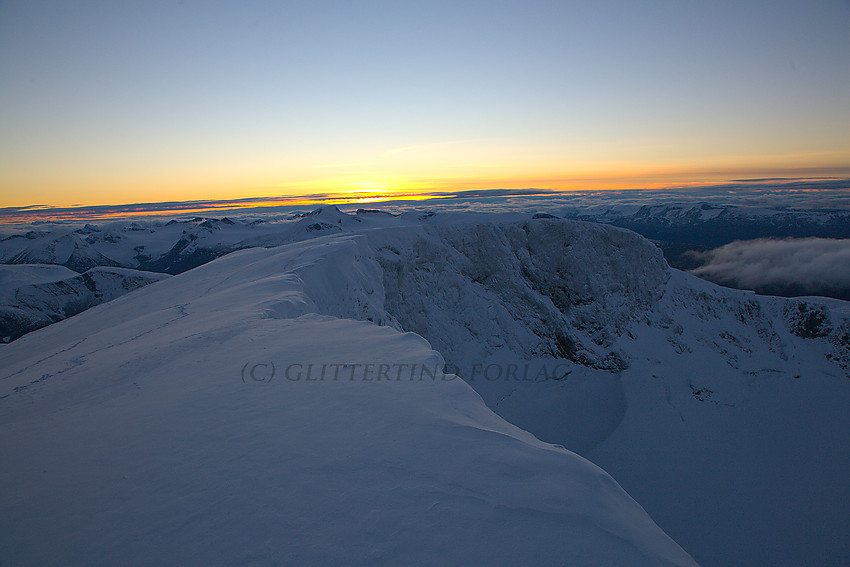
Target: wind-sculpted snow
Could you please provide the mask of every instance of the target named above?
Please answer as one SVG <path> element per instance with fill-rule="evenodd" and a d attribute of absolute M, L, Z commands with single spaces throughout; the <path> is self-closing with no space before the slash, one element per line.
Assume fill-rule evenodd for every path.
<path fill-rule="evenodd" d="M 839 532 L 849 519 L 843 505 L 850 462 L 843 439 L 850 438 L 850 424 L 845 409 L 850 402 L 850 327 L 845 313 L 818 302 L 764 297 L 722 288 L 666 268 L 655 247 L 632 233 L 583 223 L 544 219 L 514 223 L 468 223 L 366 233 L 382 269 L 386 311 L 400 328 L 424 335 L 496 413 L 547 441 L 565 445 L 619 472 L 627 485 L 701 561 L 714 565 L 801 564 L 813 546 L 824 550 L 823 564 L 841 565 L 850 553 Z M 829 527 L 804 523 L 801 502 L 830 520 Z M 772 541 L 768 549 L 754 546 L 754 541 Z M 746 529 L 728 517 L 746 518 Z"/>
<path fill-rule="evenodd" d="M 805 564 L 812 548 L 821 549 L 820 564 L 843 565 L 850 556 L 850 549 L 840 532 L 849 519 L 844 504 L 850 467 L 846 441 L 850 436 L 850 325 L 844 313 L 818 301 L 771 298 L 722 288 L 665 267 L 655 248 L 632 233 L 579 223 L 543 219 L 516 224 L 449 225 L 403 232 L 373 232 L 368 234 L 384 273 L 386 308 L 403 328 L 424 335 L 496 413 L 547 441 L 562 444 L 615 471 L 625 484 L 697 559 L 711 565 Z M 829 520 L 826 526 L 804 520 L 812 511 Z"/>
<path fill-rule="evenodd" d="M 350 216 L 331 207 L 250 228 L 248 223 L 167 225 L 157 230 L 197 231 L 199 249 L 209 250 L 210 238 L 231 247 L 274 246 L 283 242 L 299 243 L 271 249 L 242 250 L 30 335 L 0 349 L 5 361 L 28 361 L 22 368 L 12 363 L 2 404 L 89 404 L 112 397 L 149 403 L 144 392 L 168 383 L 168 392 L 177 392 L 192 423 L 180 421 L 177 431 L 216 424 L 200 452 L 190 453 L 215 464 L 218 441 L 242 460 L 244 452 L 227 439 L 240 439 L 250 451 L 249 478 L 259 477 L 264 490 L 273 482 L 258 470 L 290 461 L 274 452 L 267 456 L 257 442 L 277 447 L 278 438 L 234 429 L 202 417 L 186 392 L 200 392 L 204 404 L 221 409 L 227 424 L 244 419 L 276 431 L 316 432 L 307 445 L 286 445 L 298 454 L 315 454 L 307 445 L 326 434 L 370 455 L 373 448 L 429 487 L 391 484 L 390 494 L 418 494 L 418 490 L 452 495 L 449 511 L 463 515 L 463 522 L 499 522 L 495 511 L 518 509 L 495 503 L 481 484 L 459 483 L 464 489 L 447 488 L 443 474 L 405 460 L 409 446 L 432 447 L 423 453 L 425 461 L 446 462 L 452 472 L 468 468 L 473 477 L 492 474 L 523 480 L 521 494 L 544 501 L 552 494 L 548 481 L 509 459 L 484 466 L 493 458 L 462 444 L 480 442 L 478 428 L 502 432 L 465 385 L 461 399 L 476 399 L 474 410 L 452 395 L 437 402 L 418 388 L 410 399 L 422 396 L 422 406 L 382 397 L 378 401 L 355 397 L 348 391 L 319 399 L 289 396 L 329 381 L 316 379 L 342 371 L 352 373 L 371 363 L 382 387 L 395 363 L 426 365 L 442 388 L 444 366 L 460 378 L 444 381 L 453 393 L 463 379 L 490 410 L 545 442 L 561 444 L 613 472 L 621 483 L 680 544 L 704 565 L 847 565 L 850 543 L 842 532 L 850 519 L 845 505 L 850 467 L 850 327 L 847 302 L 767 297 L 723 288 L 667 267 L 657 248 L 637 234 L 608 226 L 520 213 L 500 215 L 403 214 L 397 216 L 365 211 Z M 383 556 L 389 564 L 420 544 L 404 529 L 395 543 L 365 525 L 365 532 L 343 531 L 356 556 L 371 561 L 366 542 L 376 542 L 375 562 Z M 450 447 L 474 461 L 441 453 L 423 431 L 429 428 L 446 444 L 442 426 L 421 416 L 443 416 L 447 410 L 472 417 L 473 437 Z M 531 538 L 534 546 L 578 525 L 569 519 L 562 526 L 515 530 L 491 541 L 493 556 L 528 564 L 528 556 L 510 555 L 501 542 Z M 309 499 L 279 496 L 301 511 L 306 501 L 320 502 L 306 526 L 330 509 L 335 517 L 356 518 L 360 504 L 335 508 L 334 500 L 318 495 L 318 484 L 307 485 Z M 367 466 L 346 468 L 352 454 L 344 445 L 321 445 L 344 456 L 332 462 L 365 482 Z M 562 522 L 545 507 L 509 517 L 504 525 L 546 517 L 554 523 Z M 375 420 L 322 423 L 337 411 L 375 413 Z M 386 354 L 383 339 L 406 337 L 406 346 L 421 355 Z M 369 494 L 382 503 L 373 515 L 380 527 L 387 514 L 408 528 L 409 522 L 387 512 L 393 500 Z M 452 563 L 483 563 L 450 546 L 437 547 Z M 441 511 L 415 498 L 394 502 L 403 509 Z M 409 418 L 424 427 L 405 437 L 396 431 Z M 240 485 L 251 484 L 230 469 L 211 471 Z M 241 406 L 245 394 L 233 387 L 267 388 Z M 264 415 L 277 403 L 300 417 Z M 373 441 L 349 441 L 349 430 L 368 433 Z M 541 553 L 571 563 L 574 551 Z M 297 545 L 294 558 L 318 558 Z M 175 424 L 168 401 L 162 422 Z M 285 478 L 301 477 L 306 469 L 291 468 Z M 233 496 L 257 504 L 255 492 Z M 206 472 L 181 464 L 213 485 Z M 268 511 L 269 526 L 285 521 Z M 174 494 L 177 481 L 160 474 Z M 339 489 L 353 498 L 357 484 Z M 249 509 L 236 506 L 242 517 L 254 517 Z M 214 401 L 213 389 L 232 401 Z M 291 362 L 296 380 L 285 375 Z M 97 445 L 105 455 L 114 447 Z"/>
<path fill-rule="evenodd" d="M 333 296 L 350 316 L 377 318 L 381 313 L 382 274 L 365 237 L 342 235 L 278 248 L 244 250 L 149 286 L 24 337 L 0 349 L 0 421 L 4 466 L 0 468 L 0 545 L 5 563 L 34 565 L 141 564 L 552 565 L 691 565 L 695 564 L 605 472 L 570 451 L 544 443 L 493 414 L 466 383 L 452 375 L 421 379 L 373 380 L 355 376 L 354 369 L 379 363 L 440 368 L 445 362 L 422 337 L 383 325 L 328 316 Z M 341 379 L 296 379 L 284 369 L 295 362 L 303 367 L 337 363 Z"/>

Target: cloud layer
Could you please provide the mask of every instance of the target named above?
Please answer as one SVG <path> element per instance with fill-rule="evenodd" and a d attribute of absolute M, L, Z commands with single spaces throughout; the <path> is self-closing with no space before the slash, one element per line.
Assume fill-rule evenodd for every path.
<path fill-rule="evenodd" d="M 755 290 L 760 293 L 784 295 L 826 295 L 850 300 L 850 239 L 803 238 L 799 239 L 762 239 L 734 242 L 707 252 L 698 254 L 706 263 L 690 272 L 713 282 L 732 287 Z"/>

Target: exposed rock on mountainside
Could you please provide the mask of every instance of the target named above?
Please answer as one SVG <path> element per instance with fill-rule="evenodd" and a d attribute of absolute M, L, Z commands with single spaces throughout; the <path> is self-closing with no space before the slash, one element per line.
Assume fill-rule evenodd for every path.
<path fill-rule="evenodd" d="M 14 340 L 27 333 L 84 311 L 90 308 L 167 277 L 163 274 L 118 268 L 96 267 L 78 275 L 69 269 L 62 273 L 59 266 L 35 265 L 0 265 L 0 341 L 7 342 Z"/>

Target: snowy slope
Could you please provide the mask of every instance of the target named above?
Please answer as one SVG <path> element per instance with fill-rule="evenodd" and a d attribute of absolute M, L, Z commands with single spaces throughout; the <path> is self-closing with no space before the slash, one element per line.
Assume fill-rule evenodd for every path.
<path fill-rule="evenodd" d="M 770 298 L 722 288 L 666 267 L 657 249 L 633 233 L 595 225 L 542 219 L 510 224 L 469 224 L 368 233 L 383 269 L 387 311 L 401 328 L 423 334 L 496 413 L 543 439 L 582 453 L 615 475 L 683 546 L 705 565 L 799 565 L 811 560 L 811 549 L 819 549 L 818 564 L 844 565 L 850 556 L 850 544 L 841 533 L 849 518 L 845 503 L 850 495 L 850 417 L 850 324 L 841 310 L 815 302 Z"/>
<path fill-rule="evenodd" d="M 3 563 L 51 565 L 111 564 L 132 565 L 335 564 L 358 565 L 695 565 L 692 561 L 605 472 L 571 452 L 540 441 L 494 415 L 468 385 L 455 377 L 375 381 L 355 372 L 363 363 L 442 366 L 443 360 L 421 337 L 369 322 L 332 317 L 331 310 L 376 319 L 384 309 L 381 270 L 365 237 L 340 235 L 284 247 L 237 252 L 28 335 L 0 349 L 0 426 L 3 430 L 0 475 L 0 546 Z M 291 364 L 343 364 L 339 380 L 286 379 L 285 367 Z"/>
<path fill-rule="evenodd" d="M 583 455 L 613 473 L 654 518 L 704 565 L 848 565 L 850 542 L 846 536 L 850 479 L 850 327 L 846 316 L 807 302 L 757 296 L 714 286 L 686 274 L 674 272 L 663 297 L 643 324 L 635 324 L 620 344 L 633 355 L 630 367 L 619 376 L 627 406 L 621 422 L 611 435 Z M 652 458 L 634 458 L 635 453 Z"/>
<path fill-rule="evenodd" d="M 14 265 L 0 265 L 0 341 L 9 342 L 29 332 L 81 312 L 95 305 L 109 301 L 126 293 L 167 277 L 163 274 L 118 268 L 97 267 L 80 274 L 62 266 L 35 264 L 18 264 Z"/>
<path fill-rule="evenodd" d="M 22 286 L 53 282 L 75 276 L 77 273 L 63 266 L 42 264 L 6 265 L 0 264 L 0 297 L 7 297 L 10 291 Z"/>
<path fill-rule="evenodd" d="M 226 313 L 232 312 L 235 329 L 248 310 L 267 325 L 311 312 L 381 325 L 421 335 L 494 412 L 540 439 L 576 451 L 608 470 L 672 537 L 704 565 L 802 564 L 845 565 L 850 559 L 850 543 L 841 531 L 850 519 L 844 503 L 850 498 L 850 422 L 845 409 L 850 401 L 850 330 L 846 303 L 772 298 L 721 288 L 667 267 L 657 247 L 635 233 L 614 227 L 521 214 L 492 215 L 407 213 L 397 216 L 365 211 L 350 216 L 329 206 L 313 212 L 264 223 L 241 221 L 202 227 L 203 221 L 184 222 L 174 234 L 197 233 L 198 250 L 213 250 L 210 238 L 232 247 L 304 241 L 301 245 L 279 249 L 300 259 L 282 263 L 298 277 L 282 272 L 275 251 L 242 251 L 180 276 L 191 295 L 218 288 L 211 266 L 221 266 L 222 293 L 207 301 L 212 335 L 200 330 L 189 352 L 216 336 L 228 336 Z M 348 361 L 346 340 L 329 332 L 324 353 L 314 359 L 331 365 Z M 289 343 L 255 338 L 256 347 L 273 352 Z M 232 375 L 257 359 L 253 355 L 230 364 Z M 176 230 L 176 223 L 150 228 L 149 236 Z M 141 311 L 161 314 L 163 308 L 152 300 Z M 285 351 L 314 356 L 304 343 Z M 169 281 L 138 293 L 144 294 L 178 285 Z M 74 348 L 66 364 L 87 358 Z M 228 366 L 217 352 L 215 373 Z M 324 250 L 306 260 L 297 251 Z M 42 374 L 27 372 L 36 387 Z M 254 254 L 259 263 L 238 264 Z M 370 348 L 362 345 L 356 356 L 366 356 Z M 53 351 L 50 338 L 39 351 Z M 169 293 L 163 304 L 178 304 Z M 52 336 L 46 328 L 32 336 Z M 150 353 L 165 349 L 157 342 Z"/>

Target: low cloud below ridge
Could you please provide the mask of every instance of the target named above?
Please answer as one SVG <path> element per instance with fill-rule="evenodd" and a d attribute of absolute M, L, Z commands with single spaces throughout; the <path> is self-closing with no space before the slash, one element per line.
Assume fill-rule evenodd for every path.
<path fill-rule="evenodd" d="M 801 238 L 797 239 L 760 239 L 734 242 L 706 252 L 696 252 L 690 253 L 703 262 L 701 266 L 691 270 L 692 274 L 715 283 L 735 288 L 752 290 L 762 294 L 790 296 L 809 295 L 819 295 L 850 300 L 850 239 Z"/>

